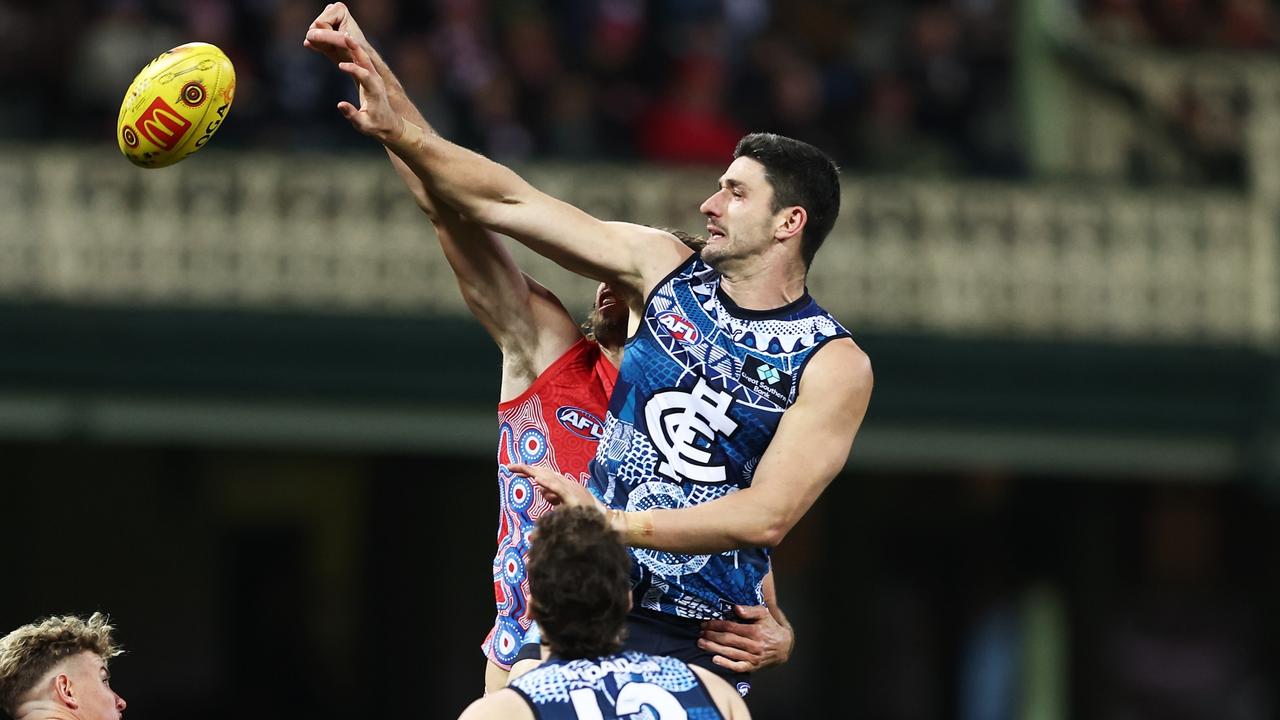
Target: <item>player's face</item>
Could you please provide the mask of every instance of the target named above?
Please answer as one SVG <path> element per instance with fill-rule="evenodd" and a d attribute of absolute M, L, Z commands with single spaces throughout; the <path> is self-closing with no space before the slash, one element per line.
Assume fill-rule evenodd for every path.
<path fill-rule="evenodd" d="M 700 210 L 707 218 L 708 240 L 701 254 L 703 259 L 714 267 L 721 268 L 732 261 L 757 255 L 771 246 L 776 227 L 775 214 L 772 210 L 773 190 L 765 175 L 764 166 L 754 159 L 741 157 L 734 160 L 719 181 L 719 189 L 701 205 Z"/>
<path fill-rule="evenodd" d="M 110 676 L 106 664 L 98 655 L 86 651 L 72 660 L 68 668 L 68 674 L 80 705 L 78 716 L 84 720 L 119 720 L 126 706 L 125 700 L 112 690 L 109 681 Z"/>
<path fill-rule="evenodd" d="M 606 283 L 599 283 L 590 317 L 590 324 L 597 341 L 604 345 L 611 347 L 621 346 L 625 338 L 629 312 L 627 307 Z"/>

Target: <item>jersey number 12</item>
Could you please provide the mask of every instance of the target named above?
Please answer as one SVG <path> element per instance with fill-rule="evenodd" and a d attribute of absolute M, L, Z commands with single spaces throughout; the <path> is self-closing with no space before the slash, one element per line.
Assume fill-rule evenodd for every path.
<path fill-rule="evenodd" d="M 626 717 L 640 712 L 645 705 L 655 712 L 657 720 L 687 720 L 687 713 L 680 703 L 669 691 L 655 684 L 642 682 L 633 682 L 625 685 L 620 689 L 614 708 L 614 714 L 619 717 Z M 596 693 L 593 689 L 583 688 L 571 692 L 570 696 L 574 709 L 579 720 L 604 720 L 596 698 Z"/>

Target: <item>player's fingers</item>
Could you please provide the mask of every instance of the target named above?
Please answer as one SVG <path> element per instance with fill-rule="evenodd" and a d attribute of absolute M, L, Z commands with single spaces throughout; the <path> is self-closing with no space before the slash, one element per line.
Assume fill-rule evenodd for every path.
<path fill-rule="evenodd" d="M 763 646 L 757 639 L 733 633 L 710 631 L 704 631 L 699 638 L 710 643 L 714 643 L 718 646 L 731 647 L 753 655 L 760 655 L 763 651 Z"/>
<path fill-rule="evenodd" d="M 362 46 L 350 33 L 345 33 L 345 45 L 352 55 L 353 59 L 363 67 L 372 68 L 372 62 Z"/>
<path fill-rule="evenodd" d="M 737 673 L 750 673 L 754 670 L 759 670 L 760 664 L 760 657 L 752 657 L 741 651 L 729 647 L 722 650 L 712 650 L 712 648 L 704 648 L 712 654 L 712 662 L 722 667 L 727 667 Z"/>
<path fill-rule="evenodd" d="M 316 28 L 308 31 L 305 38 L 321 51 L 332 56 L 346 58 L 350 55 L 346 47 L 346 36 L 335 29 Z"/>
<path fill-rule="evenodd" d="M 736 605 L 735 612 L 739 618 L 745 621 L 751 622 L 764 619 L 769 617 L 769 611 L 767 607 L 761 605 L 757 606 L 752 606 Z"/>
<path fill-rule="evenodd" d="M 523 463 L 511 463 L 506 465 L 506 469 L 510 472 L 529 477 L 537 477 L 539 468 Z"/>
<path fill-rule="evenodd" d="M 703 632 L 716 632 L 737 635 L 753 635 L 755 629 L 750 625 L 727 620 L 710 620 L 703 624 Z"/>
<path fill-rule="evenodd" d="M 743 661 L 748 660 L 752 657 L 749 653 L 742 649 L 703 638 L 696 642 L 699 648 L 708 652 L 737 661 Z"/>
<path fill-rule="evenodd" d="M 353 62 L 344 62 L 339 63 L 338 68 L 343 72 L 351 76 L 366 90 L 371 92 L 375 92 L 379 89 L 376 83 L 376 76 L 367 69 Z"/>
<path fill-rule="evenodd" d="M 734 661 L 719 655 L 712 657 L 712 662 L 731 671 L 739 673 L 746 673 L 753 672 L 759 668 L 758 664 L 745 661 Z"/>

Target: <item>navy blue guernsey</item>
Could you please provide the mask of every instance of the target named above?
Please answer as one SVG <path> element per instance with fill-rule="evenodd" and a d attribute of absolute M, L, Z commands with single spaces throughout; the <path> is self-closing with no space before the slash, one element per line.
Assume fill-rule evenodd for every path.
<path fill-rule="evenodd" d="M 610 507 L 631 511 L 685 507 L 708 502 L 750 486 L 756 467 L 773 437 L 784 411 L 795 402 L 805 363 L 823 343 L 849 333 L 808 295 L 773 311 L 739 309 L 720 289 L 720 275 L 694 255 L 651 293 L 637 334 L 628 342 L 606 419 L 604 434 L 591 465 L 591 490 Z M 732 616 L 734 604 L 755 605 L 763 603 L 761 584 L 769 568 L 769 549 L 749 548 L 712 555 L 687 555 L 630 547 L 636 606 L 682 617 L 705 619 Z"/>
<path fill-rule="evenodd" d="M 636 652 L 623 653 L 596 659 L 563 660 L 553 657 L 535 669 L 510 682 L 509 687 L 517 691 L 529 703 L 537 720 L 610 720 L 620 718 L 645 717 L 663 720 L 722 720 L 722 716 L 701 681 L 685 663 L 674 658 L 654 656 Z"/>

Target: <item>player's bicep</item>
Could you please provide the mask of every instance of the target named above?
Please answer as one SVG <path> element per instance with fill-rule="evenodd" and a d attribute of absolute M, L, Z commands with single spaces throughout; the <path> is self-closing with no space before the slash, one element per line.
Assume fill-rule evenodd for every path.
<path fill-rule="evenodd" d="M 690 251 L 670 233 L 636 224 L 602 221 L 574 206 L 530 188 L 530 195 L 517 202 L 506 203 L 490 212 L 484 223 L 507 234 L 570 271 L 614 285 L 616 290 L 643 296 L 649 287 L 687 257 Z"/>
<path fill-rule="evenodd" d="M 849 340 L 840 339 L 819 350 L 810 360 L 803 374 L 797 400 L 785 413 L 756 473 L 752 487 L 771 496 L 781 515 L 778 519 L 786 532 L 797 522 L 846 463 L 853 441 L 867 410 L 872 384 L 871 367 L 866 355 Z"/>

